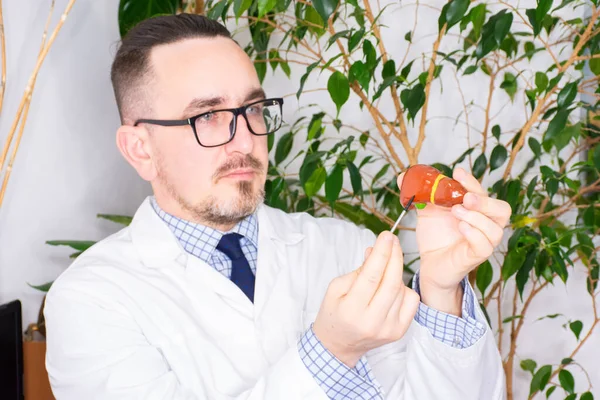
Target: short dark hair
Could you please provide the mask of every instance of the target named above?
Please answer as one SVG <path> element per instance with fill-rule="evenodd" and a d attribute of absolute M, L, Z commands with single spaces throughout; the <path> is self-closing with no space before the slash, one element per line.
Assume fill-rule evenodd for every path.
<path fill-rule="evenodd" d="M 186 39 L 195 38 L 208 38 L 219 37 L 232 38 L 227 28 L 218 22 L 201 15 L 183 13 L 175 15 L 158 16 L 144 20 L 128 31 L 123 39 L 114 59 L 111 69 L 111 79 L 120 116 L 122 123 L 130 122 L 136 112 L 135 108 L 140 109 L 149 107 L 144 98 L 142 87 L 151 71 L 150 58 L 151 50 L 156 46 L 172 43 Z"/>

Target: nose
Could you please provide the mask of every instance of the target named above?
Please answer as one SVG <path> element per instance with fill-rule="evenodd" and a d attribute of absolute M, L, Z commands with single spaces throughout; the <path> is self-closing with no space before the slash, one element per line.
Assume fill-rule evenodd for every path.
<path fill-rule="evenodd" d="M 229 153 L 238 152 L 242 154 L 250 154 L 253 149 L 255 136 L 251 133 L 249 129 L 246 121 L 241 114 L 236 117 L 236 131 L 235 129 L 233 140 L 225 145 L 226 151 Z M 233 124 L 234 122 L 233 118 L 231 124 Z"/>

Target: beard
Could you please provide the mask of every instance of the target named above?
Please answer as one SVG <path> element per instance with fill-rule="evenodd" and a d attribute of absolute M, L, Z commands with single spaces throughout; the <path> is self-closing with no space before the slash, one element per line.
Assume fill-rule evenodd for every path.
<path fill-rule="evenodd" d="M 158 162 L 158 178 L 164 186 L 172 199 L 176 201 L 183 210 L 192 216 L 193 221 L 207 225 L 234 225 L 253 213 L 259 205 L 263 203 L 265 194 L 263 184 L 254 189 L 255 181 L 239 181 L 235 183 L 235 194 L 228 197 L 211 194 L 199 202 L 195 203 L 184 198 L 169 181 L 166 176 L 163 162 Z M 257 176 L 262 176 L 263 167 L 261 162 L 255 157 L 249 154 L 243 158 L 236 158 L 230 160 L 217 169 L 213 175 L 213 182 L 216 183 L 230 171 L 241 168 L 251 168 Z"/>

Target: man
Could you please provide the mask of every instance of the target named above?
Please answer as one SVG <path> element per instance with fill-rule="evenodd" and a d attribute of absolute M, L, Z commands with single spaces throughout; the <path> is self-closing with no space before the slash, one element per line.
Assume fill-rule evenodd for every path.
<path fill-rule="evenodd" d="M 454 176 L 470 191 L 462 205 L 449 210 L 431 206 L 418 213 L 417 236 L 422 264 L 414 290 L 402 283 L 403 256 L 398 239 L 389 232 L 376 235 L 344 221 L 301 214 L 287 214 L 262 204 L 268 161 L 267 137 L 281 126 L 282 99 L 265 97 L 251 61 L 220 24 L 200 16 L 182 14 L 146 20 L 130 31 L 118 51 L 112 69 L 112 79 L 123 125 L 117 130 L 117 147 L 141 177 L 151 183 L 154 195 L 143 201 L 130 226 L 87 250 L 54 284 L 46 299 L 47 336 L 47 369 L 57 399 L 498 399 L 503 398 L 503 371 L 494 338 L 475 302 L 474 294 L 464 276 L 486 258 L 500 241 L 511 211 L 506 203 L 488 198 L 476 179 L 458 168 Z"/>

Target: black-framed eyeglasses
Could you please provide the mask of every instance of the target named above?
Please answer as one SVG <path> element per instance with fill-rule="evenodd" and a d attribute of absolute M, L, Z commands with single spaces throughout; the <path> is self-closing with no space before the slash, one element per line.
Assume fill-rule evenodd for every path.
<path fill-rule="evenodd" d="M 199 145 L 203 147 L 217 147 L 232 141 L 236 132 L 238 116 L 243 115 L 250 133 L 259 136 L 269 135 L 277 131 L 282 126 L 282 112 L 283 98 L 270 98 L 261 100 L 236 108 L 220 109 L 207 112 L 182 120 L 166 120 L 140 119 L 135 122 L 134 126 L 143 123 L 164 126 L 181 126 L 190 125 Z"/>

